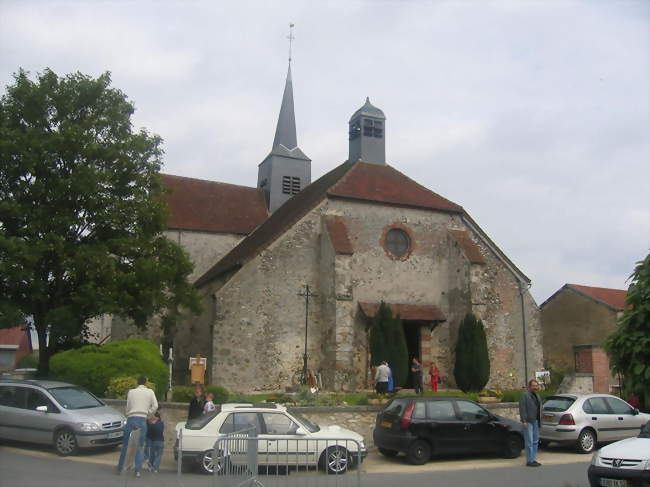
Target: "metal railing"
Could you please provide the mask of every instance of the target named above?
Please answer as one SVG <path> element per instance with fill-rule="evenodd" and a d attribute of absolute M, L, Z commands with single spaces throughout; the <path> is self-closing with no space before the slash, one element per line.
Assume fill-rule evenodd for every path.
<path fill-rule="evenodd" d="M 361 487 L 361 465 L 368 452 L 360 441 L 332 437 L 316 438 L 297 435 L 258 435 L 254 427 L 218 437 L 211 451 L 198 452 L 183 450 L 182 429 L 179 433 L 177 449 L 177 465 L 178 485 L 183 486 L 183 457 L 194 460 L 200 469 L 206 472 L 211 471 L 211 486 L 216 487 L 286 487 L 303 486 L 318 487 L 322 486 Z"/>

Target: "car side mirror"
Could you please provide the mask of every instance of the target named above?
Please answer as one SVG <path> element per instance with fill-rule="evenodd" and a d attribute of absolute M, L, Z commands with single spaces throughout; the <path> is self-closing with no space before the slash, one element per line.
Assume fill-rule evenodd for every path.
<path fill-rule="evenodd" d="M 631 414 L 635 416 L 639 414 L 639 412 L 638 408 L 634 407 L 633 406 L 631 413 Z"/>
<path fill-rule="evenodd" d="M 36 411 L 48 413 L 48 409 L 46 405 L 41 405 L 43 406 L 38 406 L 36 407 Z"/>
<path fill-rule="evenodd" d="M 307 435 L 307 431 L 302 427 L 298 427 L 295 433 L 296 435 L 303 436 Z"/>

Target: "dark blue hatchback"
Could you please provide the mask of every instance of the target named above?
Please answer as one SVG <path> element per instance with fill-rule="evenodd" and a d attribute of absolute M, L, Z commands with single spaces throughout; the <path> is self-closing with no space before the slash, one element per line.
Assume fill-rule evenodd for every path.
<path fill-rule="evenodd" d="M 407 459 L 410 463 L 418 465 L 426 463 L 434 455 L 440 455 L 482 452 L 497 452 L 508 458 L 517 458 L 523 449 L 523 426 L 518 422 L 492 414 L 478 404 L 468 399 L 445 397 L 416 397 L 395 397 L 378 413 L 373 434 L 374 443 L 382 454 L 389 457 L 395 456 L 399 453 L 405 453 Z"/>

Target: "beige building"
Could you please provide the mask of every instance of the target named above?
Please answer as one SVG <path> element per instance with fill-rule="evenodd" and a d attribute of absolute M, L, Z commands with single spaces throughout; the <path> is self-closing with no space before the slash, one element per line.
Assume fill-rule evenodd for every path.
<path fill-rule="evenodd" d="M 566 284 L 540 306 L 540 311 L 543 334 L 543 343 L 545 363 L 549 368 L 566 371 L 570 374 L 563 387 L 576 392 L 590 392 L 607 393 L 618 386 L 618 379 L 611 375 L 608 357 L 602 347 L 607 337 L 616 330 L 618 320 L 624 309 L 627 292 L 622 290 L 586 286 L 571 284 Z"/>
<path fill-rule="evenodd" d="M 178 327 L 174 336 L 176 382 L 188 382 L 187 359 L 198 353 L 208 358 L 208 381 L 233 391 L 284 390 L 301 370 L 306 350 L 308 368 L 318 374 L 328 390 L 356 390 L 369 386 L 368 328 L 381 300 L 402 316 L 410 359 L 417 356 L 427 368 L 434 361 L 449 384 L 453 385 L 454 350 L 459 323 L 467 312 L 474 311 L 486 326 L 492 368 L 489 386 L 503 388 L 519 387 L 543 365 L 538 309 L 528 290 L 530 282 L 461 207 L 415 182 L 385 160 L 386 117 L 368 101 L 349 119 L 349 159 L 312 183 L 309 159 L 297 146 L 290 72 L 289 72 L 272 150 L 259 166 L 257 188 L 165 175 L 162 179 L 169 188 L 170 220 L 167 236 L 184 246 L 195 263 L 194 282 L 202 297 L 204 312 Z M 132 332 L 126 327 L 113 327 L 115 339 Z"/>

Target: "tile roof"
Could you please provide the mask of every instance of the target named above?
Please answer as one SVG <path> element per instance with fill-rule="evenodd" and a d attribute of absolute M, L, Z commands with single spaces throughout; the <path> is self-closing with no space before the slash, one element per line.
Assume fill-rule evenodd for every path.
<path fill-rule="evenodd" d="M 478 246 L 471 238 L 468 232 L 460 230 L 449 230 L 449 233 L 455 238 L 468 260 L 473 264 L 485 264 L 486 262 Z"/>
<path fill-rule="evenodd" d="M 196 281 L 195 286 L 200 287 L 221 274 L 242 266 L 269 245 L 292 225 L 305 215 L 326 197 L 339 198 L 415 208 L 420 208 L 464 214 L 463 208 L 420 185 L 390 166 L 382 166 L 358 161 L 353 163 L 348 161 L 340 165 L 311 184 L 286 202 L 258 227 Z"/>
<path fill-rule="evenodd" d="M 620 311 L 625 310 L 625 301 L 627 294 L 627 290 L 622 290 L 606 288 L 594 287 L 572 284 L 567 284 L 566 286 L 590 297 Z"/>
<path fill-rule="evenodd" d="M 401 319 L 408 320 L 435 321 L 446 321 L 446 317 L 442 311 L 435 305 L 418 305 L 391 303 L 387 303 L 394 317 L 399 314 Z M 359 302 L 358 304 L 365 315 L 370 318 L 374 317 L 381 304 L 378 302 Z"/>
<path fill-rule="evenodd" d="M 361 162 L 357 162 L 352 170 L 338 182 L 328 189 L 327 196 L 384 203 L 400 206 L 431 209 L 448 212 L 463 213 L 462 207 L 442 197 L 414 181 L 392 167 L 387 165 L 380 165 Z"/>
<path fill-rule="evenodd" d="M 162 197 L 169 205 L 168 229 L 240 234 L 244 235 L 248 234 L 264 221 L 268 215 L 263 192 L 255 188 L 171 175 L 161 174 L 161 179 L 164 186 L 171 191 Z"/>
<path fill-rule="evenodd" d="M 337 254 L 350 255 L 354 253 L 353 247 L 350 241 L 346 224 L 344 218 L 339 216 L 327 216 L 325 222 L 327 231 L 335 251 Z"/>

